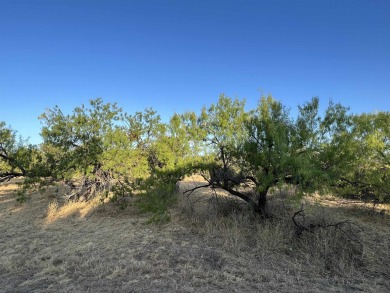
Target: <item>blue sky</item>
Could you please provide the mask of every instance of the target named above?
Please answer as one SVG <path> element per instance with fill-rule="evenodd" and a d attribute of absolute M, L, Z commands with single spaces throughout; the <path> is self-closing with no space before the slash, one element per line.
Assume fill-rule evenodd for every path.
<path fill-rule="evenodd" d="M 165 118 L 176 112 L 191 110 L 199 111 L 201 107 L 216 102 L 221 92 L 232 97 L 246 98 L 249 108 L 255 107 L 261 93 L 270 94 L 292 109 L 316 95 L 325 107 L 330 99 L 350 107 L 353 113 L 390 110 L 390 0 L 323 0 L 311 1 L 213 0 L 205 1 L 167 0 L 111 1 L 95 0 L 0 0 L 0 121 L 4 121 L 33 143 L 40 142 L 39 132 L 41 126 L 37 117 L 46 109 L 58 105 L 66 113 L 91 99 L 101 97 L 107 102 L 116 102 L 129 114 L 151 106 Z"/>

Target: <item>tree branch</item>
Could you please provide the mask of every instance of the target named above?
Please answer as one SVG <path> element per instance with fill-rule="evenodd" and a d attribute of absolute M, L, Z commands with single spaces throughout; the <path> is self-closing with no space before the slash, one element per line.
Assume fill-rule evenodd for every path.
<path fill-rule="evenodd" d="M 316 229 L 320 228 L 324 229 L 332 227 L 339 229 L 344 233 L 345 233 L 348 238 L 353 241 L 359 242 L 358 240 L 354 239 L 349 234 L 344 231 L 341 227 L 346 224 L 351 224 L 351 220 L 346 220 L 331 224 L 316 224 L 312 223 L 304 225 L 306 219 L 304 214 L 303 205 L 301 205 L 301 209 L 294 213 L 294 214 L 292 218 L 294 224 L 297 228 L 296 234 L 299 236 L 305 231 L 309 232 L 310 233 L 315 233 Z M 296 219 L 299 215 L 302 219 L 302 223 L 301 223 Z"/>
<path fill-rule="evenodd" d="M 359 181 L 354 181 L 348 180 L 348 179 L 344 177 L 340 177 L 340 180 L 344 181 L 352 185 L 352 186 L 361 187 L 372 187 L 370 186 L 377 188 L 386 194 L 390 193 L 389 192 L 379 185 L 375 184 L 371 184 Z"/>
<path fill-rule="evenodd" d="M 209 182 L 208 184 L 197 186 L 193 188 L 187 190 L 182 193 L 184 194 L 188 193 L 188 197 L 189 196 L 195 191 L 202 188 L 207 188 L 212 186 L 211 182 L 210 184 Z"/>
<path fill-rule="evenodd" d="M 17 160 L 9 156 L 4 148 L 1 148 L 1 149 L 3 153 L 0 153 L 0 158 L 2 158 L 10 164 L 15 166 L 19 168 L 23 174 L 26 174 L 26 171 Z"/>
<path fill-rule="evenodd" d="M 216 184 L 217 187 L 226 191 L 233 195 L 238 197 L 240 198 L 251 205 L 254 209 L 254 210 L 258 210 L 258 205 L 248 196 L 242 193 L 230 188 L 226 186 L 224 186 L 220 184 Z"/>
<path fill-rule="evenodd" d="M 246 179 L 252 181 L 257 187 L 259 184 L 256 179 L 252 176 L 246 176 L 242 179 Z"/>
<path fill-rule="evenodd" d="M 2 182 L 6 182 L 12 179 L 17 177 L 21 177 L 25 175 L 24 174 L 19 172 L 6 172 L 4 173 L 0 173 L 0 183 Z"/>

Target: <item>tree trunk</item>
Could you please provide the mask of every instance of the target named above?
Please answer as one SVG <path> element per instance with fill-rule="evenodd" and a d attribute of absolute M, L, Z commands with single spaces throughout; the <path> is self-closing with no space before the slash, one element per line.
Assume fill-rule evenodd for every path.
<path fill-rule="evenodd" d="M 258 210 L 257 211 L 263 218 L 267 218 L 269 216 L 268 212 L 267 197 L 268 188 L 264 190 L 263 190 L 259 193 L 257 206 Z"/>

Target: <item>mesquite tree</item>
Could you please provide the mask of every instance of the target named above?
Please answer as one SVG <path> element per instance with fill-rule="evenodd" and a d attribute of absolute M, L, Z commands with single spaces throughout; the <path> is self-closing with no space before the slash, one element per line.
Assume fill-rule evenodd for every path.
<path fill-rule="evenodd" d="M 180 171 L 193 156 L 196 144 L 191 143 L 191 125 L 195 123 L 194 116 L 190 114 L 173 116 L 169 123 L 162 123 L 159 115 L 152 108 L 131 115 L 126 113 L 115 104 L 105 103 L 100 99 L 90 101 L 89 107 L 83 106 L 75 108 L 72 114 L 64 115 L 58 107 L 46 111 L 40 118 L 44 124 L 41 134 L 44 140 L 42 148 L 46 156 L 51 175 L 58 180 L 66 180 L 72 188 L 72 192 L 68 195 L 69 199 L 90 198 L 102 193 L 107 195 L 114 191 L 114 198 L 120 199 L 141 190 L 150 189 L 164 181 L 173 186 L 186 172 Z"/>
<path fill-rule="evenodd" d="M 64 115 L 58 107 L 46 111 L 40 118 L 44 124 L 41 134 L 44 140 L 42 148 L 46 155 L 52 176 L 59 180 L 66 180 L 72 188 L 72 192 L 68 195 L 69 199 L 77 199 L 82 196 L 87 199 L 98 194 L 110 192 L 113 186 L 134 183 L 135 179 L 145 177 L 148 169 L 147 159 L 143 151 L 137 144 L 137 138 L 133 136 L 125 122 L 125 118 L 122 114 L 122 109 L 111 103 L 104 104 L 101 99 L 90 100 L 90 107 L 81 106 L 74 109 L 72 114 Z M 120 189 L 122 193 L 131 191 L 131 189 Z"/>
<path fill-rule="evenodd" d="M 298 181 L 297 177 L 299 170 L 297 155 L 297 149 L 294 144 L 295 140 L 295 128 L 293 122 L 290 120 L 288 111 L 278 102 L 270 97 L 262 97 L 256 110 L 252 111 L 249 118 L 245 123 L 248 134 L 248 139 L 244 143 L 243 151 L 241 155 L 244 162 L 243 166 L 246 173 L 252 177 L 256 185 L 255 191 L 256 197 L 256 211 L 260 212 L 263 216 L 268 216 L 267 203 L 267 194 L 269 189 L 276 184 L 279 184 L 287 179 L 293 178 Z"/>
<path fill-rule="evenodd" d="M 44 184 L 64 179 L 72 188 L 69 199 L 88 198 L 101 194 L 113 193 L 122 197 L 133 194 L 136 189 L 157 188 L 163 183 L 171 186 L 185 175 L 200 172 L 208 182 L 187 192 L 204 187 L 220 188 L 245 201 L 258 213 L 265 217 L 269 216 L 267 199 L 270 188 L 287 183 L 298 185 L 301 191 L 311 191 L 327 188 L 339 192 L 374 196 L 380 200 L 389 199 L 390 112 L 355 115 L 348 114 L 348 109 L 338 104 L 330 103 L 322 117 L 319 112 L 319 99 L 315 98 L 299 107 L 297 117 L 292 117 L 289 112 L 281 103 L 270 96 L 261 98 L 256 108 L 249 111 L 245 109 L 245 101 L 231 98 L 222 95 L 217 103 L 208 108 L 204 107 L 198 116 L 193 112 L 173 115 L 167 123 L 163 123 L 159 115 L 151 109 L 129 115 L 115 104 L 103 103 L 102 99 L 92 100 L 89 106 L 76 107 L 71 114 L 64 114 L 58 106 L 48 110 L 39 117 L 43 123 L 42 132 L 43 143 L 39 146 L 31 146 L 25 140 L 17 139 L 16 132 L 0 122 L 0 182 L 23 176 L 26 185 L 38 183 Z M 241 188 L 242 183 L 250 183 L 250 191 Z"/>
<path fill-rule="evenodd" d="M 75 109 L 71 115 L 64 115 L 58 107 L 46 110 L 40 117 L 44 125 L 40 134 L 44 140 L 43 147 L 49 159 L 52 176 L 59 180 L 66 180 L 70 183 L 72 179 L 77 178 L 81 180 L 77 191 L 69 194 L 69 198 L 77 198 L 81 196 L 87 196 L 96 192 L 103 184 L 104 178 L 107 174 L 102 171 L 101 161 L 100 157 L 103 151 L 103 141 L 102 134 L 106 134 L 111 126 L 109 123 L 111 119 L 107 120 L 102 110 L 100 100 L 91 105 L 93 109 L 86 109 L 84 105 Z M 75 187 L 72 182 L 71 186 Z"/>
<path fill-rule="evenodd" d="M 23 176 L 27 174 L 24 161 L 26 156 L 22 154 L 26 151 L 26 149 L 23 143 L 17 141 L 16 136 L 16 132 L 9 127 L 6 126 L 5 122 L 0 122 L 0 181 L 1 182 L 7 181 L 13 178 Z"/>
<path fill-rule="evenodd" d="M 374 198 L 381 202 L 390 200 L 390 112 L 377 112 L 377 113 L 354 115 L 352 118 L 352 124 L 351 129 L 344 141 L 344 152 L 350 156 L 349 164 L 344 166 L 342 175 L 339 178 L 337 188 L 342 193 L 353 194 L 361 197 Z"/>
<path fill-rule="evenodd" d="M 25 200 L 28 193 L 50 183 L 51 181 L 50 171 L 48 167 L 46 158 L 42 151 L 36 146 L 29 144 L 28 141 L 21 138 L 17 138 L 17 132 L 6 126 L 5 122 L 0 122 L 0 183 L 8 181 L 14 178 L 20 178 L 22 179 L 20 183 L 22 187 L 17 193 L 18 197 L 17 200 L 21 202 Z"/>
<path fill-rule="evenodd" d="M 285 181 L 290 181 L 298 172 L 297 148 L 294 140 L 296 132 L 295 126 L 289 117 L 288 112 L 282 105 L 271 97 L 262 97 L 257 108 L 249 112 L 244 111 L 245 102 L 237 100 L 233 101 L 229 97 L 221 96 L 219 101 L 216 105 L 212 105 L 208 110 L 204 109 L 199 120 L 199 125 L 205 132 L 205 139 L 211 147 L 211 155 L 214 159 L 208 158 L 200 168 L 207 169 L 210 173 L 210 178 L 205 177 L 208 182 L 205 186 L 210 186 L 223 189 L 249 203 L 255 211 L 265 217 L 269 215 L 267 207 L 267 193 L 270 188 Z M 239 189 L 240 184 L 248 181 L 252 183 L 253 188 L 249 194 Z"/>
<path fill-rule="evenodd" d="M 340 178 L 344 171 L 343 167 L 352 157 L 344 150 L 350 130 L 350 117 L 347 113 L 347 109 L 338 104 L 330 104 L 323 118 L 319 116 L 319 99 L 315 98 L 299 108 L 298 118 L 294 119 L 290 116 L 289 112 L 281 103 L 270 96 L 261 98 L 256 109 L 249 111 L 245 111 L 245 101 L 233 100 L 225 96 L 221 96 L 217 104 L 203 110 L 198 120 L 198 127 L 203 133 L 203 139 L 206 143 L 204 150 L 203 164 L 197 165 L 201 170 L 210 172 L 210 176 L 204 176 L 208 183 L 196 188 L 211 187 L 224 189 L 232 195 L 241 198 L 252 206 L 255 211 L 265 217 L 269 216 L 267 205 L 267 194 L 271 187 L 287 183 L 299 185 L 301 191 L 316 190 L 331 186 Z M 239 186 L 250 181 L 253 190 L 249 193 L 243 191 Z"/>

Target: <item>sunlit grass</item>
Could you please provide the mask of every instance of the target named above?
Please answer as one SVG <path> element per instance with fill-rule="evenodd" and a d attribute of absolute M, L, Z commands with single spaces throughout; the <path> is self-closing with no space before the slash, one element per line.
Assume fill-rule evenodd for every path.
<path fill-rule="evenodd" d="M 46 193 L 35 193 L 25 205 L 17 204 L 11 188 L 0 196 L 0 250 L 0 276 L 1 290 L 5 292 L 114 292 L 235 292 L 324 292 L 385 292 L 389 287 L 389 264 L 390 231 L 389 218 L 378 213 L 369 213 L 361 206 L 336 205 L 336 199 L 315 197 L 302 199 L 309 220 L 330 222 L 349 219 L 358 226 L 357 234 L 363 246 L 360 263 L 355 263 L 348 258 L 353 248 L 346 245 L 341 234 L 332 230 L 297 238 L 291 216 L 300 205 L 290 199 L 291 193 L 276 194 L 270 198 L 270 209 L 281 217 L 264 223 L 251 213 L 244 203 L 221 195 L 217 196 L 210 190 L 200 190 L 190 196 L 177 194 L 177 202 L 170 211 L 171 221 L 162 225 L 148 225 L 149 215 L 139 212 L 136 204 L 130 203 L 125 210 L 109 202 L 102 205 L 98 199 L 92 202 L 65 202 L 60 191 L 54 198 Z M 180 192 L 200 181 L 191 179 L 180 184 Z"/>

